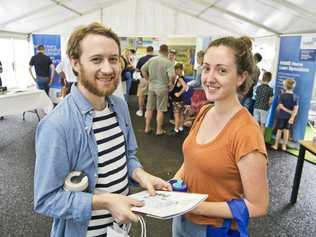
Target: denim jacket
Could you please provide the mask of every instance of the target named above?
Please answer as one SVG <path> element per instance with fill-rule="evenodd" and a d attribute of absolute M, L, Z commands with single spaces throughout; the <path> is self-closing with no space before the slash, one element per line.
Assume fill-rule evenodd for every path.
<path fill-rule="evenodd" d="M 53 218 L 53 224 L 51 232 L 51 236 L 80 237 L 86 235 L 88 224 L 91 217 L 92 205 L 92 198 L 98 175 L 98 153 L 96 141 L 92 128 L 92 123 L 94 111 L 92 106 L 89 102 L 81 93 L 76 86 L 73 85 L 71 92 L 60 104 L 39 123 L 36 133 L 36 161 L 34 179 L 34 208 L 36 212 L 49 216 Z M 134 170 L 141 166 L 136 157 L 137 145 L 131 122 L 127 105 L 123 100 L 115 96 L 109 96 L 107 99 L 110 109 L 116 113 L 119 125 L 124 134 L 126 145 L 126 154 L 128 162 L 128 174 L 130 178 Z M 88 175 L 89 183 L 89 192 L 71 192 L 62 190 L 65 178 L 70 172 L 75 170 L 84 172 Z"/>

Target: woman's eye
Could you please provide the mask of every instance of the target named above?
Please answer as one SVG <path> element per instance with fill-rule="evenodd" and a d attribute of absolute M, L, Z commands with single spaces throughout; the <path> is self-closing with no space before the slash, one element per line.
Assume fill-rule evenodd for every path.
<path fill-rule="evenodd" d="M 205 73 L 209 71 L 209 68 L 207 67 L 203 67 L 202 69 L 202 73 L 203 72 Z"/>
<path fill-rule="evenodd" d="M 218 70 L 220 74 L 223 74 L 227 72 L 228 71 L 224 68 L 219 68 Z"/>

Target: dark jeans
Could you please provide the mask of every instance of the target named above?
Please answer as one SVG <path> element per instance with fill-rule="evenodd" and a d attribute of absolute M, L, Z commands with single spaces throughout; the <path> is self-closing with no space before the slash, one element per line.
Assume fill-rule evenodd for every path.
<path fill-rule="evenodd" d="M 255 100 L 251 99 L 253 98 L 245 97 L 242 103 L 242 105 L 248 109 L 249 113 L 253 115 L 254 106 Z"/>
<path fill-rule="evenodd" d="M 132 76 L 132 72 L 127 70 L 126 72 L 125 70 L 124 76 L 123 74 L 124 78 L 124 79 L 126 82 L 126 94 L 124 95 L 125 97 L 126 102 L 128 99 L 129 93 L 130 95 L 130 91 L 132 84 L 132 80 L 133 80 Z"/>
<path fill-rule="evenodd" d="M 37 76 L 36 79 L 36 81 L 38 89 L 43 90 L 45 90 L 46 94 L 49 95 L 49 77 L 45 77 Z"/>

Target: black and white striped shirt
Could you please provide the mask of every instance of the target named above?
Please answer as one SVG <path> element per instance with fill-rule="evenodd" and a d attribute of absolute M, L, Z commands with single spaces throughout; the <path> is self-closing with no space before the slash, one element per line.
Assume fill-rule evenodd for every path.
<path fill-rule="evenodd" d="M 129 191 L 128 186 L 127 157 L 126 159 L 125 141 L 123 133 L 118 123 L 115 112 L 112 112 L 108 107 L 102 111 L 95 111 L 95 116 L 93 119 L 93 127 L 98 149 L 98 177 L 94 193 L 114 193 L 127 195 Z M 113 224 L 113 219 L 109 211 L 105 210 L 96 210 L 92 211 L 92 215 L 87 232 L 87 237 L 92 237 L 106 236 L 106 229 Z"/>

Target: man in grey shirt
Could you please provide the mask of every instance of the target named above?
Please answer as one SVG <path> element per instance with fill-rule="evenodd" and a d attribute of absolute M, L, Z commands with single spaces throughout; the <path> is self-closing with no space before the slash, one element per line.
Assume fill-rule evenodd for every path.
<path fill-rule="evenodd" d="M 161 45 L 159 51 L 160 55 L 152 58 L 140 69 L 145 79 L 149 81 L 148 90 L 148 96 L 146 108 L 146 118 L 145 133 L 151 132 L 151 126 L 150 126 L 154 110 L 157 109 L 157 119 L 156 117 L 157 124 L 156 131 L 156 135 L 162 135 L 166 133 L 166 131 L 162 129 L 164 114 L 167 110 L 168 102 L 168 95 L 169 87 L 175 75 L 174 70 L 174 66 L 172 62 L 168 58 L 168 45 Z"/>

